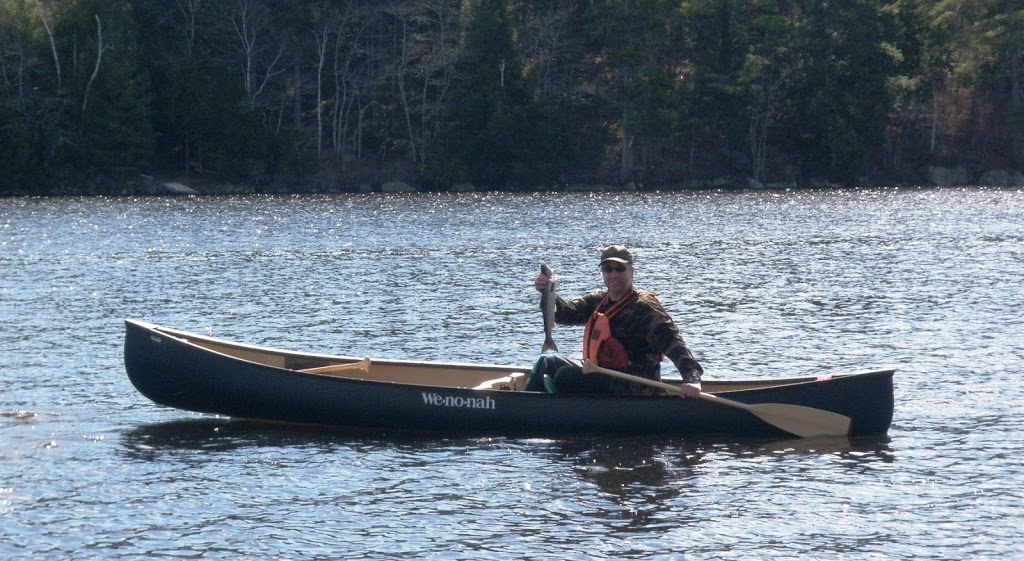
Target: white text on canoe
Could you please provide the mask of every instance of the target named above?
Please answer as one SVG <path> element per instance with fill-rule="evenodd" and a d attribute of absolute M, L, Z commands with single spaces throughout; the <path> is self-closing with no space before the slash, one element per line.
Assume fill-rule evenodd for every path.
<path fill-rule="evenodd" d="M 453 396 L 434 393 L 422 392 L 423 401 L 427 405 L 461 408 L 486 409 L 496 409 L 496 402 L 490 397 L 473 397 Z"/>

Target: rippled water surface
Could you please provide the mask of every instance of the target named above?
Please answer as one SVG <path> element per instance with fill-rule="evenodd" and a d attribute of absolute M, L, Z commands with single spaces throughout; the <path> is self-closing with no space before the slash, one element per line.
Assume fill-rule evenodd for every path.
<path fill-rule="evenodd" d="M 474 195 L 93 199 L 0 199 L 0 559 L 131 559 L 163 557 L 217 559 L 1012 559 L 1024 551 L 1024 406 L 1024 192 L 987 189 L 881 189 L 845 191 L 688 192 L 664 194 Z M 159 407 L 135 392 L 125 376 L 122 357 L 123 319 L 129 317 L 251 343 L 298 350 L 398 358 L 530 364 L 544 341 L 532 280 L 542 259 L 555 268 L 567 297 L 598 287 L 597 251 L 608 243 L 627 243 L 638 255 L 636 284 L 659 293 L 710 379 L 785 377 L 897 365 L 895 421 L 886 438 L 786 441 L 661 438 L 490 439 L 362 433 L 250 425 Z M 580 331 L 562 327 L 555 336 L 563 350 L 577 347 Z"/>

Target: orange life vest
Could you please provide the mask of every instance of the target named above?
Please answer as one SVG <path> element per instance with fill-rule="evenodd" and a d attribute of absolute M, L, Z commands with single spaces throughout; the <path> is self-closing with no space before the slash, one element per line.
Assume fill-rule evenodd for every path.
<path fill-rule="evenodd" d="M 608 300 L 607 293 L 602 299 L 585 325 L 583 343 L 583 357 L 603 367 L 623 371 L 628 370 L 630 362 L 624 346 L 611 335 L 610 319 L 622 310 L 637 301 L 639 296 L 635 290 L 620 300 L 606 313 L 599 312 Z"/>

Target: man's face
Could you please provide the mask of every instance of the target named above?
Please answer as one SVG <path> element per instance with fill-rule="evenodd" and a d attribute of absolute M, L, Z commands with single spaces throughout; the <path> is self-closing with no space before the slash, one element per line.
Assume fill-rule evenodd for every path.
<path fill-rule="evenodd" d="M 607 261 L 601 265 L 602 276 L 606 286 L 610 292 L 616 293 L 620 293 L 628 289 L 632 284 L 634 272 L 632 265 L 611 261 Z"/>

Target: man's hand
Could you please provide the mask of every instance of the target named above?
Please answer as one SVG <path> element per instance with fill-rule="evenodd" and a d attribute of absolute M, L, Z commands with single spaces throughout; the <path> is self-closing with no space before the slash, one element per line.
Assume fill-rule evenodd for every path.
<path fill-rule="evenodd" d="M 686 383 L 681 385 L 679 395 L 680 397 L 690 399 L 695 399 L 699 398 L 702 390 L 701 385 L 698 381 L 698 383 Z"/>
<path fill-rule="evenodd" d="M 551 283 L 557 282 L 552 278 L 550 279 L 546 276 L 540 273 L 534 280 L 535 289 L 539 292 L 543 292 L 546 288 L 550 282 Z"/>

